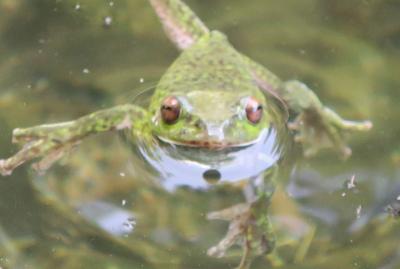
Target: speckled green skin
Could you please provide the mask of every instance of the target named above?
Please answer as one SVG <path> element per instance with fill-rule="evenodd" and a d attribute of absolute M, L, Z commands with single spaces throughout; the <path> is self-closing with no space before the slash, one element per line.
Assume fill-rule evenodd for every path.
<path fill-rule="evenodd" d="M 258 138 L 261 129 L 268 127 L 271 121 L 271 115 L 266 112 L 259 123 L 255 124 L 248 121 L 246 117 L 245 108 L 248 98 L 253 97 L 260 101 L 264 108 L 268 108 L 269 101 L 254 82 L 251 74 L 241 54 L 236 51 L 228 42 L 226 38 L 222 33 L 215 31 L 199 39 L 197 43 L 185 50 L 167 71 L 160 81 L 151 102 L 149 110 L 151 114 L 155 115 L 152 125 L 153 132 L 158 136 L 170 141 L 185 144 L 189 141 L 194 142 L 207 140 L 221 146 L 247 144 Z M 182 105 L 182 111 L 177 123 L 172 125 L 164 123 L 159 112 L 162 100 L 171 95 L 177 97 Z"/>
<path fill-rule="evenodd" d="M 33 166 L 38 170 L 44 171 L 87 136 L 107 131 L 122 130 L 129 131 L 133 140 L 139 136 L 147 138 L 157 137 L 174 144 L 227 147 L 248 144 L 256 140 L 261 130 L 276 122 L 272 104 L 277 102 L 289 112 L 297 114 L 296 121 L 286 124 L 297 132 L 295 140 L 303 144 L 306 155 L 315 154 L 321 147 L 332 147 L 344 156 L 350 156 L 350 150 L 343 141 L 343 131 L 361 131 L 370 129 L 373 125 L 368 121 L 359 123 L 344 120 L 331 110 L 323 106 L 315 94 L 305 85 L 297 81 L 283 82 L 265 68 L 238 52 L 231 46 L 224 35 L 216 31 L 209 31 L 197 16 L 180 0 L 149 0 L 160 19 L 169 38 L 183 52 L 162 77 L 157 87 L 148 110 L 132 104 L 127 104 L 96 112 L 73 121 L 63 123 L 37 126 L 25 129 L 15 129 L 13 133 L 13 142 L 22 145 L 22 149 L 13 156 L 7 159 L 0 160 L 0 174 L 9 175 L 17 167 L 27 161 L 38 158 L 43 158 Z M 230 221 L 230 228 L 226 236 L 214 247 L 209 250 L 208 254 L 220 257 L 235 243 L 242 244 L 244 252 L 239 268 L 248 268 L 254 255 L 270 252 L 273 246 L 273 238 L 266 210 L 273 192 L 274 177 L 269 170 L 260 175 L 264 182 L 256 192 L 256 197 L 250 201 L 209 215 L 211 219 L 222 219 Z M 182 109 L 178 120 L 173 124 L 165 124 L 160 117 L 160 109 L 163 99 L 168 96 L 174 96 L 179 99 Z M 245 106 L 249 97 L 256 98 L 264 107 L 262 120 L 256 124 L 249 122 L 246 117 Z"/>

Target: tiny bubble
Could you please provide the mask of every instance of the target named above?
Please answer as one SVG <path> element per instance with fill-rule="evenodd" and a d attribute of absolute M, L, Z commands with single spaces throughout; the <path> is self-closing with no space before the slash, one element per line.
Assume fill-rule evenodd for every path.
<path fill-rule="evenodd" d="M 110 26 L 112 22 L 112 17 L 108 16 L 104 18 L 104 25 L 106 26 Z"/>
<path fill-rule="evenodd" d="M 31 83 L 30 85 L 29 83 L 27 86 L 28 89 L 31 89 L 32 87 Z"/>
<path fill-rule="evenodd" d="M 398 196 L 397 196 L 396 200 L 400 201 L 400 195 Z"/>
<path fill-rule="evenodd" d="M 144 83 L 144 78 L 140 78 L 139 82 L 142 83 Z"/>
<path fill-rule="evenodd" d="M 110 1 L 109 4 L 110 7 L 114 6 L 114 2 L 112 1 Z"/>
<path fill-rule="evenodd" d="M 122 206 L 124 206 L 126 205 L 126 200 L 122 200 L 122 204 L 121 202 Z"/>
<path fill-rule="evenodd" d="M 39 54 L 42 54 L 43 52 L 42 48 L 41 50 L 40 48 L 38 51 Z"/>
<path fill-rule="evenodd" d="M 85 74 L 89 74 L 90 72 L 91 71 L 87 68 L 85 68 L 81 71 Z"/>
<path fill-rule="evenodd" d="M 126 174 L 124 172 L 120 172 L 119 174 L 121 177 L 125 177 Z"/>
<path fill-rule="evenodd" d="M 81 9 L 81 5 L 80 4 L 76 4 L 75 6 L 75 10 L 80 10 Z"/>
<path fill-rule="evenodd" d="M 346 195 L 346 193 L 344 192 L 340 195 L 343 197 L 347 196 Z"/>

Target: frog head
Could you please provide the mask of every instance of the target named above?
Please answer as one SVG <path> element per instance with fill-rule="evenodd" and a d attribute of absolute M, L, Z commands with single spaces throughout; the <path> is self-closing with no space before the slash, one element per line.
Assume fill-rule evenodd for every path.
<path fill-rule="evenodd" d="M 229 147 L 236 147 L 249 145 L 256 142 L 262 130 L 270 127 L 271 119 L 266 109 L 267 105 L 264 95 L 257 91 L 243 92 L 238 95 L 238 91 L 217 90 L 198 90 L 200 91 L 181 92 L 177 91 L 172 95 L 155 95 L 150 106 L 150 110 L 153 114 L 152 123 L 153 134 L 162 141 L 178 145 L 215 149 L 219 149 Z"/>

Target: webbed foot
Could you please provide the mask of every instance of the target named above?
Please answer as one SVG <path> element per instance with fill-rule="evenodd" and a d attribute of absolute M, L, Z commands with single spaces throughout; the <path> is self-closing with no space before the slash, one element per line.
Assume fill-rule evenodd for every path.
<path fill-rule="evenodd" d="M 274 237 L 272 233 L 268 217 L 264 214 L 260 217 L 255 214 L 253 209 L 253 204 L 247 203 L 242 203 L 220 211 L 212 212 L 207 215 L 208 219 L 212 220 L 216 219 L 228 221 L 230 222 L 227 234 L 225 236 L 219 243 L 208 250 L 207 254 L 219 258 L 225 256 L 227 250 L 236 244 L 240 245 L 243 249 L 243 252 L 240 263 L 237 269 L 244 269 L 249 268 L 254 257 L 271 252 L 274 246 Z"/>
<path fill-rule="evenodd" d="M 320 149 L 330 147 L 335 149 L 344 158 L 351 156 L 351 150 L 344 141 L 344 134 L 348 132 L 359 131 L 369 131 L 372 127 L 372 121 L 350 121 L 342 118 L 332 110 L 322 105 L 317 97 L 307 86 L 300 82 L 296 81 L 289 81 L 284 83 L 286 98 L 289 102 L 289 106 L 299 113 L 294 122 L 289 123 L 288 127 L 293 130 L 297 131 L 295 138 L 296 142 L 302 143 L 304 150 L 304 155 L 308 157 L 316 154 Z"/>
<path fill-rule="evenodd" d="M 303 143 L 304 151 L 304 155 L 307 157 L 315 155 L 320 149 L 327 147 L 331 147 L 338 151 L 343 158 L 348 158 L 352 153 L 351 149 L 344 141 L 344 135 L 346 132 L 359 131 L 366 131 L 372 128 L 372 122 L 368 121 L 364 121 L 360 122 L 344 120 L 337 114 L 328 108 L 324 107 L 322 111 L 304 111 L 293 122 L 288 125 L 289 128 L 298 132 L 295 136 L 295 142 Z"/>
<path fill-rule="evenodd" d="M 42 158 L 41 160 L 33 164 L 32 166 L 37 172 L 41 173 L 45 171 L 55 162 L 61 158 L 80 142 L 77 140 L 69 140 L 66 135 L 63 136 L 57 132 L 50 132 L 50 125 L 21 129 L 18 128 L 13 131 L 13 143 L 22 144 L 22 149 L 10 158 L 0 160 L 0 174 L 4 176 L 10 175 L 15 168 L 24 163 L 30 160 L 38 158 Z M 57 125 L 58 130 L 67 130 L 66 127 L 71 123 L 65 123 L 65 126 Z"/>

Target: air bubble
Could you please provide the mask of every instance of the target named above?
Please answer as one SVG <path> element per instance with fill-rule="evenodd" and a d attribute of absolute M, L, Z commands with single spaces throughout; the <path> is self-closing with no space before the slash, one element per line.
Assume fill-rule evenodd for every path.
<path fill-rule="evenodd" d="M 108 16 L 104 18 L 104 25 L 106 26 L 110 26 L 112 23 L 112 17 Z"/>

